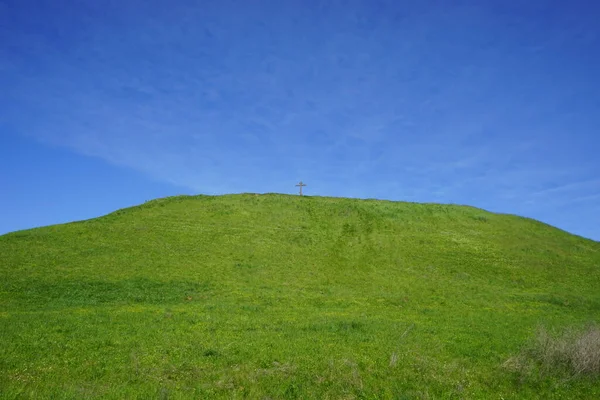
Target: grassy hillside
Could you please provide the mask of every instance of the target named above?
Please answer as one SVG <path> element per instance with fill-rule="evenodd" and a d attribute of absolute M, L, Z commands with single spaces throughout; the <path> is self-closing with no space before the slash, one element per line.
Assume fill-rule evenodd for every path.
<path fill-rule="evenodd" d="M 551 331 L 600 321 L 600 243 L 575 236 L 533 220 L 460 206 L 330 198 L 248 194 L 221 196 L 183 196 L 156 200 L 91 220 L 0 235 L 0 396 L 7 398 L 251 398 L 568 398 L 600 398 L 600 381 L 592 377 L 540 370 L 533 365 L 525 372 L 508 368 L 506 362 L 532 340 L 539 325 Z"/>

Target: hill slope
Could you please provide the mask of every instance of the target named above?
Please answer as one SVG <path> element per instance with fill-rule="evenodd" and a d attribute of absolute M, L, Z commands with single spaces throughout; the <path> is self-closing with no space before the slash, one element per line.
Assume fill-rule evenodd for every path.
<path fill-rule="evenodd" d="M 600 384 L 594 379 L 562 379 L 556 376 L 532 375 L 525 379 L 501 366 L 527 342 L 540 324 L 549 327 L 577 326 L 600 319 L 600 243 L 575 236 L 533 220 L 460 206 L 330 198 L 246 194 L 222 196 L 182 196 L 156 200 L 91 220 L 12 233 L 0 237 L 0 391 L 4 397 L 115 398 L 249 397 L 254 398 L 464 398 L 506 398 L 600 395 Z"/>

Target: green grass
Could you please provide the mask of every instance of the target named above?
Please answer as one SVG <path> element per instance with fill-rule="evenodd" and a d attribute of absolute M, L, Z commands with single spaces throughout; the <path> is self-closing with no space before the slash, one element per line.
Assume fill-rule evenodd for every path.
<path fill-rule="evenodd" d="M 535 398 L 600 398 L 600 380 L 593 376 L 572 377 L 562 372 L 525 375 L 504 365 L 530 342 L 541 325 L 550 330 L 582 327 L 600 320 L 600 244 L 529 219 L 490 213 L 473 207 L 333 198 L 243 194 L 222 196 L 181 196 L 156 200 L 91 220 L 0 235 L 0 396 L 4 398 L 158 398 L 233 398 L 398 399 L 463 398 L 502 399 Z"/>

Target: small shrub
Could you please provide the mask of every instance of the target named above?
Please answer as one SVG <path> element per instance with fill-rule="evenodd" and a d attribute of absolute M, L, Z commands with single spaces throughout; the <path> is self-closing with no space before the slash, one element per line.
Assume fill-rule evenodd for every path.
<path fill-rule="evenodd" d="M 535 339 L 531 344 L 523 349 L 519 355 L 508 360 L 504 365 L 523 374 L 530 374 L 536 370 L 543 374 L 554 372 L 565 373 L 575 376 L 583 375 L 595 378 L 600 378 L 600 326 L 592 325 L 582 330 L 569 329 L 558 335 L 553 335 L 543 328 L 539 329 Z"/>

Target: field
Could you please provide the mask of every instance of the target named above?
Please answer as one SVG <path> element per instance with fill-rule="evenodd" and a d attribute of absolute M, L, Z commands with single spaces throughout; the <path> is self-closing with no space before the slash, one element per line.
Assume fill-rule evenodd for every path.
<path fill-rule="evenodd" d="M 566 329 L 581 329 L 600 321 L 600 244 L 529 219 L 463 206 L 268 194 L 267 195 L 183 196 L 155 200 L 91 220 L 0 235 L 0 398 L 44 398 L 171 399 L 188 398 L 441 399 L 600 398 L 600 381 L 597 376 L 545 368 L 533 362 L 517 369 L 510 361 L 534 342 L 538 329 L 558 334 Z"/>

